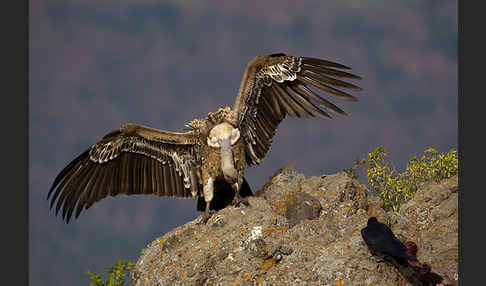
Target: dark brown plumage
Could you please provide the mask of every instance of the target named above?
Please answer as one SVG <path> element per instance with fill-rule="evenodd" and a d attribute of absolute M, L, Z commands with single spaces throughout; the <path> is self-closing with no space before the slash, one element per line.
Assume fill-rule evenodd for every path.
<path fill-rule="evenodd" d="M 346 115 L 344 111 L 309 88 L 309 86 L 338 98 L 349 101 L 357 101 L 355 97 L 339 89 L 360 90 L 359 86 L 343 81 L 337 78 L 357 79 L 361 78 L 342 70 L 350 70 L 348 66 L 321 59 L 289 56 L 280 53 L 253 58 L 246 68 L 233 108 L 226 107 L 215 112 L 210 112 L 206 118 L 193 120 L 187 124 L 191 131 L 183 133 L 164 131 L 134 124 L 127 124 L 105 136 L 65 167 L 55 179 L 48 194 L 51 208 L 56 204 L 56 216 L 62 209 L 62 218 L 68 222 L 73 214 L 77 218 L 84 209 L 88 209 L 92 204 L 108 196 L 143 194 L 162 196 L 205 198 L 205 220 L 209 215 L 209 210 L 213 199 L 227 202 L 226 196 L 214 189 L 231 187 L 235 197 L 231 203 L 237 204 L 241 197 L 240 191 L 246 166 L 258 165 L 268 153 L 278 126 L 287 114 L 293 118 L 331 118 L 330 113 Z"/>

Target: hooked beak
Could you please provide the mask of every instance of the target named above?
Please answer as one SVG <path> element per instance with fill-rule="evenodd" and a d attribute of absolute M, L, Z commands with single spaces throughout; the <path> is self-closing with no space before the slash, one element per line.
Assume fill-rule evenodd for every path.
<path fill-rule="evenodd" d="M 237 183 L 237 172 L 235 168 L 234 163 L 232 149 L 230 142 L 230 138 L 225 138 L 227 139 L 223 139 L 220 141 L 221 151 L 221 167 L 226 181 L 231 184 L 233 185 L 236 180 Z"/>

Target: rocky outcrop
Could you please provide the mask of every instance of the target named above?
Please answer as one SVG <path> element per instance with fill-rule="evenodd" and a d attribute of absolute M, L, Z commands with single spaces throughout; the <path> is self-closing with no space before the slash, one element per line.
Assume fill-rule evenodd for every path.
<path fill-rule="evenodd" d="M 363 241 L 360 230 L 365 227 L 369 216 L 375 216 L 382 222 L 388 224 L 398 238 L 404 241 L 414 241 L 418 247 L 417 259 L 432 266 L 432 271 L 450 280 L 458 279 L 458 182 L 456 176 L 438 183 L 431 182 L 422 185 L 412 200 L 402 206 L 398 214 L 382 210 L 383 201 L 371 194 L 366 187 L 343 172 L 326 176 L 316 176 L 307 178 L 302 174 L 298 174 L 293 166 L 289 165 L 278 172 L 254 196 L 249 198 L 250 207 L 227 207 L 214 214 L 206 224 L 198 224 L 199 218 L 177 228 L 152 242 L 144 249 L 131 274 L 132 285 L 342 285 L 422 285 L 415 281 L 405 279 L 402 271 L 387 263 L 376 263 Z"/>

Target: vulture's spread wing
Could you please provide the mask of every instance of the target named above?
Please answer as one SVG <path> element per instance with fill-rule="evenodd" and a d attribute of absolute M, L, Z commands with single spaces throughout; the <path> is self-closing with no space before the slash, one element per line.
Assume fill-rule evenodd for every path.
<path fill-rule="evenodd" d="M 332 117 L 325 111 L 329 111 L 339 114 L 346 115 L 346 113 L 338 107 L 309 89 L 310 86 L 344 100 L 351 101 L 358 101 L 355 97 L 336 88 L 343 88 L 351 90 L 361 90 L 360 87 L 335 78 L 361 79 L 360 77 L 344 71 L 350 68 L 340 64 L 324 60 L 312 58 L 288 56 L 284 54 L 273 54 L 253 59 L 248 65 L 244 74 L 233 110 L 236 114 L 241 134 L 244 138 L 246 144 L 247 164 L 252 165 L 260 163 L 269 150 L 274 135 L 279 124 L 287 114 L 294 118 L 304 117 L 311 118 L 316 116 L 329 119 Z"/>
<path fill-rule="evenodd" d="M 198 170 L 195 164 L 194 146 L 196 139 L 192 132 L 182 133 L 168 132 L 133 124 L 128 124 L 108 134 L 75 159 L 61 171 L 55 179 L 47 197 L 51 199 L 50 207 L 52 208 L 57 198 L 56 211 L 56 216 L 62 206 L 62 217 L 68 222 L 76 206 L 76 219 L 83 209 L 87 209 L 94 203 L 108 196 L 142 194 L 151 194 L 159 196 L 192 197 L 199 194 L 197 175 Z"/>

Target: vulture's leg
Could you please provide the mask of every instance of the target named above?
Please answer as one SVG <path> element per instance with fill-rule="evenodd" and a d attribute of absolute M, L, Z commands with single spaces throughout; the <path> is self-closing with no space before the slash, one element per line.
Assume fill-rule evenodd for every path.
<path fill-rule="evenodd" d="M 203 187 L 204 198 L 206 203 L 205 211 L 203 215 L 202 222 L 203 223 L 207 223 L 210 217 L 209 210 L 210 212 L 210 203 L 213 198 L 214 194 L 214 179 L 210 178 L 209 178 L 207 182 Z"/>
<path fill-rule="evenodd" d="M 239 206 L 241 204 L 245 204 L 243 205 L 249 206 L 248 198 L 247 197 L 243 198 L 240 195 L 240 191 L 243 180 L 244 179 L 239 178 L 236 183 L 232 184 L 232 186 L 235 192 L 235 196 L 234 196 L 232 204 L 235 206 Z"/>

